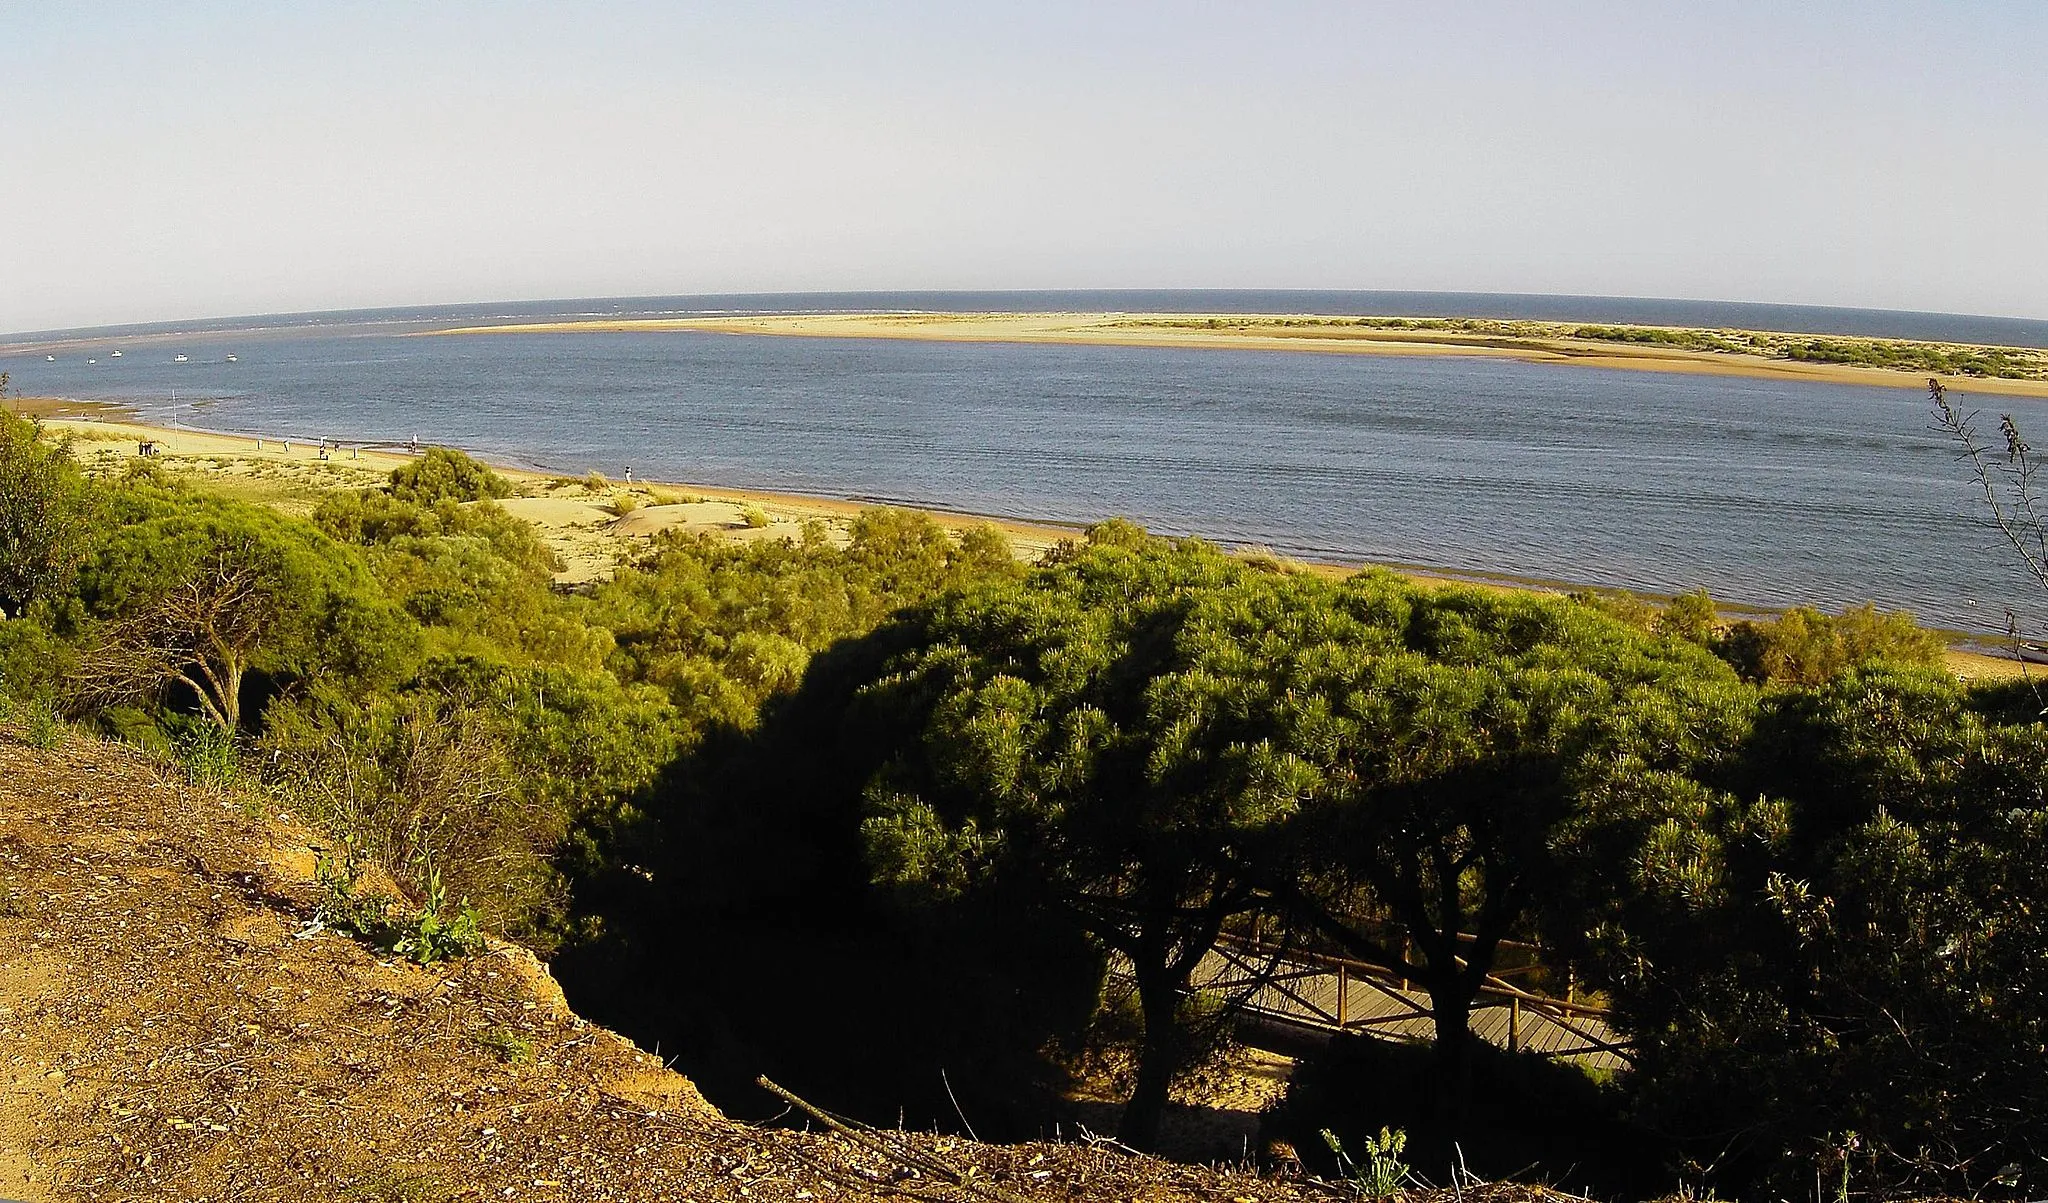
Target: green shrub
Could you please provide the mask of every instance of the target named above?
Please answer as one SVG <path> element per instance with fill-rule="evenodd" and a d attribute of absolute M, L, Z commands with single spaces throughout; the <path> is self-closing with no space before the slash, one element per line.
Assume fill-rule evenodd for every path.
<path fill-rule="evenodd" d="M 140 749 L 165 762 L 176 762 L 179 755 L 179 747 L 166 727 L 164 717 L 151 708 L 131 705 L 117 705 L 102 708 L 92 716 L 93 725 L 102 734 L 118 741 Z"/>
<path fill-rule="evenodd" d="M 1946 644 L 1939 635 L 1921 628 L 1906 612 L 1880 612 L 1867 603 L 1830 616 L 1808 607 L 1794 608 L 1770 623 L 1740 622 L 1714 642 L 1715 652 L 1751 681 L 1811 685 L 1821 684 L 1848 670 L 1881 662 L 1932 667 L 1942 664 Z"/>
<path fill-rule="evenodd" d="M 430 448 L 417 462 L 402 465 L 392 471 L 388 488 L 391 495 L 401 500 L 429 505 L 442 500 L 469 502 L 510 496 L 513 488 L 501 475 L 457 449 Z"/>
<path fill-rule="evenodd" d="M 480 914 L 465 900 L 451 907 L 438 871 L 431 865 L 424 866 L 425 897 L 420 908 L 406 908 L 396 901 L 360 893 L 360 865 L 352 850 L 346 849 L 340 862 L 324 852 L 316 858 L 315 875 L 321 894 L 315 916 L 329 928 L 354 936 L 376 950 L 426 966 L 472 954 L 483 949 Z"/>
<path fill-rule="evenodd" d="M 493 1054 L 502 1062 L 509 1065 L 525 1065 L 534 1061 L 534 1049 L 532 1043 L 514 1030 L 503 1027 L 493 1027 L 471 1038 L 479 1047 Z"/>
<path fill-rule="evenodd" d="M 1655 627 L 1658 612 L 1654 606 L 1627 590 L 1588 590 L 1574 591 L 1568 595 L 1569 600 L 1605 615 L 1637 630 L 1648 631 Z"/>
<path fill-rule="evenodd" d="M 77 662 L 77 651 L 36 617 L 0 620 L 0 697 L 22 702 L 34 699 L 51 699 L 60 695 Z"/>
<path fill-rule="evenodd" d="M 1656 617 L 1652 629 L 1668 636 L 1705 646 L 1711 643 L 1718 625 L 1718 612 L 1710 595 L 1703 588 L 1675 596 Z"/>
<path fill-rule="evenodd" d="M 239 776 L 240 759 L 237 734 L 211 723 L 192 723 L 173 742 L 175 758 L 193 784 L 205 786 L 227 785 Z"/>
<path fill-rule="evenodd" d="M 63 722 L 61 717 L 47 699 L 38 698 L 19 708 L 19 720 L 22 737 L 30 746 L 44 750 L 52 749 L 62 741 Z"/>
<path fill-rule="evenodd" d="M 39 424 L 0 410 L 0 620 L 19 615 L 29 604 L 66 593 L 94 538 L 96 499 L 66 444 L 47 440 Z"/>
<path fill-rule="evenodd" d="M 1409 1180 L 1411 1171 L 1402 1159 L 1407 1141 L 1405 1130 L 1382 1127 L 1376 1136 L 1366 1135 L 1361 1142 L 1367 1160 L 1361 1164 L 1351 1159 L 1336 1133 L 1328 1128 L 1320 1130 L 1321 1139 L 1335 1158 L 1341 1179 L 1360 1197 L 1373 1200 L 1384 1199 L 1399 1193 Z"/>

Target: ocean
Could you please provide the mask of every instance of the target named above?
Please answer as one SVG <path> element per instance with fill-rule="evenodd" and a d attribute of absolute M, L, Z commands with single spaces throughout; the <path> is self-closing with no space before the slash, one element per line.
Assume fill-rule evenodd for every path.
<path fill-rule="evenodd" d="M 1158 530 L 1330 561 L 1374 560 L 1474 574 L 1669 592 L 1704 586 L 1719 599 L 1759 606 L 1879 604 L 1957 629 L 1999 632 L 2006 608 L 2043 609 L 1990 530 L 1955 450 L 1933 427 L 1926 397 L 1913 390 L 1557 366 L 1504 359 L 768 337 L 686 332 L 412 337 L 437 326 L 617 315 L 886 310 L 1089 310 L 1490 316 L 1768 328 L 2048 346 L 2048 321 L 1711 303 L 1454 294 L 1117 292 L 824 294 L 527 303 L 229 319 L 0 339 L 0 364 L 20 394 L 125 402 L 151 420 L 284 437 L 446 443 L 538 468 L 840 496 L 1066 523 L 1125 515 Z M 2023 427 L 2048 430 L 2048 401 L 1987 395 L 1958 401 L 2018 415 Z"/>

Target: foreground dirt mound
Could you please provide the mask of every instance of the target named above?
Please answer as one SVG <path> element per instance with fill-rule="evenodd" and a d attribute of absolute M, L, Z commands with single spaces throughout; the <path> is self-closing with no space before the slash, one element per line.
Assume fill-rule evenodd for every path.
<path fill-rule="evenodd" d="M 247 799 L 183 785 L 128 750 L 74 737 L 46 752 L 0 734 L 0 1198 L 115 1200 L 578 1200 L 1100 1199 L 1277 1201 L 1330 1197 L 1330 1190 L 1067 1145 L 987 1146 L 933 1137 L 858 1138 L 749 1127 L 725 1120 L 685 1080 L 620 1038 L 571 1014 L 545 970 L 514 948 L 428 969 L 384 961 L 354 941 L 313 925 L 312 863 L 323 841 L 285 816 L 259 813 Z"/>

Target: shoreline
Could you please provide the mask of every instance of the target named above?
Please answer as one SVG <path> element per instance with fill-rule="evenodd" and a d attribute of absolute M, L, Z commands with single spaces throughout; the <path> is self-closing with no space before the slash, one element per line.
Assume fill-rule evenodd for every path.
<path fill-rule="evenodd" d="M 126 459 L 136 458 L 135 445 L 150 441 L 168 458 L 205 463 L 231 457 L 290 467 L 332 478 L 312 489 L 354 487 L 345 477 L 360 477 L 364 483 L 381 483 L 391 470 L 418 458 L 399 441 L 326 439 L 330 458 L 320 459 L 320 436 L 258 434 L 147 421 L 120 404 L 49 398 L 8 398 L 4 408 L 40 419 L 47 429 L 79 441 L 82 461 L 91 457 L 94 444 L 123 445 Z M 877 500 L 689 482 L 637 479 L 629 482 L 604 478 L 606 503 L 624 493 L 648 499 L 626 514 L 603 513 L 606 523 L 625 525 L 625 535 L 649 535 L 669 525 L 710 528 L 720 525 L 697 514 L 682 515 L 692 520 L 667 525 L 650 520 L 653 511 L 671 508 L 691 509 L 710 503 L 741 509 L 756 505 L 774 514 L 774 535 L 797 532 L 808 518 L 842 523 L 871 508 L 898 508 L 923 513 L 951 532 L 979 525 L 993 525 L 1017 548 L 1038 554 L 1084 531 L 1086 524 L 1044 521 Z M 550 514 L 521 512 L 533 503 L 553 500 L 599 511 L 602 502 L 547 497 L 572 488 L 585 489 L 595 473 L 583 474 L 479 454 L 475 456 L 528 493 L 508 499 L 514 512 L 546 528 Z M 591 522 L 591 515 L 575 514 L 569 521 Z M 421 451 L 444 445 L 421 442 Z"/>
<path fill-rule="evenodd" d="M 41 418 L 46 426 L 96 442 L 107 442 L 111 433 L 123 442 L 153 441 L 171 456 L 207 456 L 226 452 L 272 460 L 317 464 L 318 438 L 254 434 L 185 425 L 168 426 L 142 419 L 117 403 L 45 398 L 9 398 L 6 407 Z M 1046 550 L 1062 539 L 1081 536 L 1093 521 L 1037 519 L 877 498 L 756 489 L 696 482 L 638 479 L 609 482 L 615 488 L 632 491 L 679 492 L 739 503 L 769 505 L 817 516 L 846 519 L 872 508 L 900 509 L 924 514 L 949 530 L 989 524 L 1010 537 L 1014 546 Z M 1580 589 L 1618 591 L 1622 587 L 1506 573 L 1490 573 L 1402 561 L 1310 558 L 1277 551 L 1263 544 L 1237 543 L 1194 532 L 1169 535 L 1175 538 L 1200 538 L 1248 558 L 1271 558 L 1320 575 L 1340 577 L 1377 567 L 1418 582 L 1561 595 Z M 359 450 L 360 457 L 326 462 L 374 467 L 380 475 L 417 457 L 391 442 L 328 440 L 340 452 Z M 577 478 L 572 471 L 493 457 L 456 447 L 517 483 L 531 485 Z M 1770 607 L 1730 601 L 1716 604 L 1743 617 L 1779 614 Z M 1652 601 L 1669 601 L 1664 594 L 1637 594 Z M 422 450 L 448 445 L 421 443 Z"/>
<path fill-rule="evenodd" d="M 318 437 L 262 435 L 185 425 L 169 426 L 141 419 L 119 404 L 46 398 L 9 398 L 7 407 L 42 419 L 46 426 L 89 442 L 157 442 L 168 456 L 202 457 L 227 453 L 276 461 L 317 464 Z M 1093 522 L 1038 519 L 874 498 L 757 489 L 695 482 L 639 479 L 608 483 L 625 491 L 692 494 L 735 503 L 768 505 L 812 516 L 848 519 L 874 508 L 902 509 L 926 515 L 950 531 L 989 524 L 1010 538 L 1014 547 L 1047 550 L 1061 540 L 1081 536 Z M 1304 558 L 1274 551 L 1262 545 L 1232 543 L 1196 533 L 1169 536 L 1201 538 L 1246 557 L 1268 557 L 1320 574 L 1340 577 L 1377 567 L 1416 581 L 1563 595 L 1575 589 L 1611 589 L 1615 587 L 1515 575 L 1469 572 L 1450 567 L 1403 562 Z M 373 467 L 380 476 L 417 458 L 389 442 L 329 441 L 338 453 L 359 451 L 359 456 L 325 462 Z M 494 458 L 457 447 L 518 484 L 535 485 L 577 478 L 571 470 L 554 470 L 545 465 Z M 1745 616 L 1777 613 L 1770 608 L 1731 602 L 1724 607 Z M 421 443 L 422 450 L 445 445 Z"/>
<path fill-rule="evenodd" d="M 924 514 L 952 533 L 984 524 L 997 528 L 1021 557 L 1030 560 L 1084 531 L 1089 523 L 1036 520 L 858 498 L 654 480 L 605 481 L 605 499 L 560 494 L 588 487 L 587 480 L 540 466 L 477 456 L 521 488 L 520 494 L 499 502 L 549 536 L 571 566 L 557 581 L 574 587 L 601 579 L 617 552 L 632 542 L 675 527 L 738 539 L 791 537 L 800 534 L 805 521 L 820 520 L 839 527 L 868 508 L 897 508 Z M 318 441 L 150 423 L 117 404 L 46 398 L 9 398 L 5 408 L 38 416 L 47 426 L 84 444 L 155 442 L 163 455 L 208 464 L 221 473 L 228 457 L 296 467 L 330 478 L 312 487 L 321 491 L 375 485 L 395 467 L 417 460 L 414 453 L 383 443 L 333 442 L 332 459 L 319 459 Z M 1638 592 L 1615 585 L 1479 572 L 1388 560 L 1315 560 L 1284 554 L 1266 547 L 1209 540 L 1245 558 L 1266 558 L 1336 580 L 1376 567 L 1427 587 L 1453 586 L 1554 596 L 1577 591 L 1629 593 L 1655 605 L 1671 601 L 1671 595 Z M 2025 671 L 2023 662 L 1999 649 L 1999 634 L 1929 627 L 1950 641 L 1949 666 L 1964 676 L 2010 676 Z M 1736 621 L 1776 617 L 1784 609 L 1716 598 L 1722 616 Z M 620 514 L 607 507 L 622 493 L 650 499 Z M 771 521 L 758 529 L 743 523 L 748 508 L 762 509 Z"/>
<path fill-rule="evenodd" d="M 1063 313 L 862 313 L 571 320 L 446 328 L 412 333 L 406 337 L 589 333 L 703 333 L 748 336 L 875 339 L 901 341 L 1268 351 L 1399 356 L 1500 358 L 1561 366 L 1769 379 L 1924 390 L 1932 377 L 1959 394 L 2048 398 L 2048 380 L 1923 372 L 1569 337 L 1569 323 L 1501 323 L 1538 329 L 1533 333 L 1481 333 L 1359 325 L 1383 319 L 1324 318 L 1313 315 Z M 1894 345 L 1986 350 L 1965 344 L 1925 344 L 1904 340 L 1848 340 Z M 1767 339 L 1795 337 L 1764 332 L 1723 332 Z"/>

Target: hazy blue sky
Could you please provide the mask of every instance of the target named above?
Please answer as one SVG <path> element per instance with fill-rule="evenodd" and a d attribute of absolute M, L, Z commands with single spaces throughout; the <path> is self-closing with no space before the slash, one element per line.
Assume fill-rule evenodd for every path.
<path fill-rule="evenodd" d="M 2048 316 L 2048 3 L 1766 4 L 921 3 L 290 3 L 38 4 L 0 0 L 0 331 L 280 310 L 523 298 L 799 289 L 1210 286 L 1499 290 L 1771 300 Z"/>

